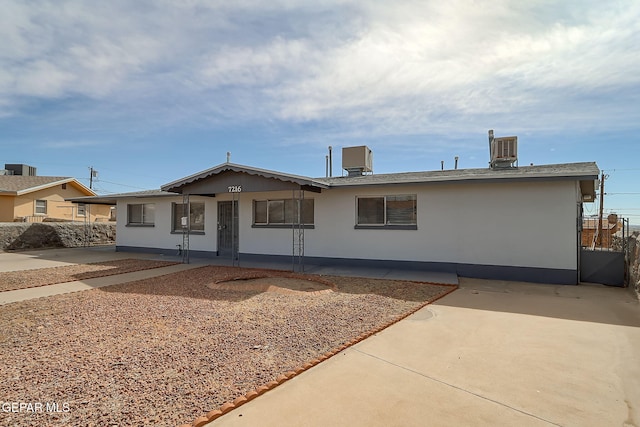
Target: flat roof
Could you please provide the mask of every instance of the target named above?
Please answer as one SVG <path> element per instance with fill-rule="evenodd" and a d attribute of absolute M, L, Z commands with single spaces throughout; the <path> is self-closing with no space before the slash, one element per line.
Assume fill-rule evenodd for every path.
<path fill-rule="evenodd" d="M 100 196 L 89 196 L 69 198 L 64 200 L 78 203 L 95 204 L 112 205 L 116 205 L 117 200 L 125 198 L 140 198 L 163 197 L 181 197 L 181 195 L 177 193 L 173 193 L 159 190 L 144 190 L 142 191 L 112 194 Z"/>
<path fill-rule="evenodd" d="M 172 182 L 162 186 L 160 190 L 150 190 L 97 196 L 77 197 L 66 200 L 81 203 L 115 205 L 118 199 L 129 198 L 180 197 L 180 188 L 199 180 L 209 178 L 226 171 L 240 172 L 279 180 L 322 189 L 326 189 L 356 186 L 396 185 L 409 184 L 440 183 L 485 182 L 522 182 L 538 180 L 561 180 L 594 181 L 598 178 L 599 170 L 595 162 L 526 166 L 514 168 L 495 169 L 487 168 L 443 170 L 379 174 L 370 174 L 359 176 L 345 176 L 325 178 L 312 178 L 234 164 L 226 163 Z"/>
<path fill-rule="evenodd" d="M 554 180 L 570 179 L 575 180 L 590 180 L 598 178 L 599 170 L 595 162 L 527 166 L 513 168 L 495 169 L 487 168 L 444 170 L 380 174 L 371 174 L 359 176 L 346 176 L 326 178 L 317 178 L 316 180 L 324 183 L 331 187 L 362 186 L 375 185 L 432 183 L 443 182 L 486 181 L 505 181 Z"/>

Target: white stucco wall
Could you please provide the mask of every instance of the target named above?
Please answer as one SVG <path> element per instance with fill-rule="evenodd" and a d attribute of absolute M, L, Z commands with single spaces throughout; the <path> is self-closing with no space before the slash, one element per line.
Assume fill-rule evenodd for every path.
<path fill-rule="evenodd" d="M 177 245 L 182 243 L 182 233 L 171 234 L 171 209 L 172 203 L 182 203 L 182 197 L 147 198 L 126 199 L 118 201 L 117 206 L 118 215 L 116 241 L 116 246 L 124 246 L 171 250 L 177 251 Z M 205 202 L 205 226 L 204 235 L 191 234 L 190 239 L 190 250 L 216 252 L 217 222 L 217 206 L 215 198 L 191 197 L 190 201 Z M 155 223 L 153 227 L 127 226 L 127 204 L 139 204 L 142 203 L 155 203 Z"/>
<path fill-rule="evenodd" d="M 441 262 L 568 269 L 575 269 L 577 264 L 576 237 L 577 198 L 575 181 L 499 184 L 495 183 L 449 184 L 422 186 L 397 186 L 332 189 L 321 194 L 306 193 L 306 197 L 315 198 L 315 228 L 305 230 L 305 256 Z M 418 214 L 418 230 L 388 230 L 354 229 L 356 196 L 417 194 Z M 240 202 L 240 251 L 247 253 L 289 255 L 292 251 L 292 231 L 285 229 L 252 229 L 251 201 L 255 199 L 292 197 L 290 192 L 259 194 L 243 193 Z"/>
<path fill-rule="evenodd" d="M 559 269 L 577 269 L 577 183 L 570 181 L 530 183 L 471 183 L 349 188 L 325 190 L 321 194 L 305 192 L 305 198 L 315 198 L 315 228 L 305 230 L 305 255 L 315 257 L 351 258 L 454 263 Z M 356 196 L 417 194 L 417 230 L 354 229 Z M 252 200 L 292 198 L 291 191 L 264 193 L 240 193 L 239 198 L 239 248 L 241 253 L 291 256 L 292 252 L 292 233 L 291 229 L 252 228 Z M 147 201 L 156 203 L 156 227 L 126 227 L 126 202 L 118 202 L 118 212 L 125 212 L 118 219 L 117 244 L 123 246 L 175 249 L 182 241 L 182 235 L 171 235 L 171 202 L 182 202 L 179 196 L 175 199 L 161 198 Z M 191 235 L 190 249 L 202 251 L 216 251 L 217 231 L 217 202 L 232 199 L 228 193 L 212 198 L 191 198 L 205 202 L 205 236 Z M 143 199 L 136 199 L 134 203 L 141 203 Z"/>

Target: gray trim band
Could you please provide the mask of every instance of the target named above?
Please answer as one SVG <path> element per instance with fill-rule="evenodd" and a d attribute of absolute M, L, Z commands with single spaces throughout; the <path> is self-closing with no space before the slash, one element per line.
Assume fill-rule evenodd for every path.
<path fill-rule="evenodd" d="M 570 269 L 558 269 L 527 267 L 520 267 L 493 265 L 485 265 L 458 263 L 410 261 L 316 257 L 305 256 L 304 261 L 305 265 L 324 266 L 346 266 L 376 268 L 386 268 L 453 273 L 463 277 L 497 280 L 503 280 L 550 284 L 577 285 L 577 271 Z M 260 262 L 284 264 L 291 263 L 291 255 L 272 255 L 240 253 L 238 258 L 243 261 L 254 262 Z M 116 246 L 116 251 L 125 252 L 139 252 L 156 253 L 168 255 L 177 255 L 177 249 L 169 249 L 126 246 Z M 216 251 L 197 251 L 191 250 L 190 255 L 194 257 L 211 258 L 218 256 Z"/>

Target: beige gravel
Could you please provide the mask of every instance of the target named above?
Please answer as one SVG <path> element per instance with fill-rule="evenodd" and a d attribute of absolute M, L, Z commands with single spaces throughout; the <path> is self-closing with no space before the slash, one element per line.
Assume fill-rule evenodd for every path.
<path fill-rule="evenodd" d="M 107 261 L 28 270 L 0 272 L 0 292 L 5 291 L 30 288 L 73 281 L 82 280 L 155 268 L 163 267 L 176 264 L 176 262 L 133 259 L 120 259 Z"/>
<path fill-rule="evenodd" d="M 0 306 L 0 400 L 4 402 L 57 403 L 61 413 L 34 412 L 0 412 L 0 425 L 11 426 L 43 425 L 58 426 L 80 425 L 91 426 L 159 425 L 168 426 L 188 423 L 200 416 L 351 340 L 359 335 L 380 327 L 438 296 L 450 291 L 451 287 L 399 281 L 356 278 L 306 276 L 283 272 L 208 266 L 147 280 Z M 302 280 L 294 293 L 280 293 L 226 289 L 212 289 L 209 285 L 233 279 L 269 278 L 271 284 L 277 276 Z M 300 292 L 309 278 L 313 278 L 313 292 Z M 317 283 L 325 285 L 334 292 L 318 292 Z M 287 280 L 283 287 L 293 288 L 291 281 Z"/>

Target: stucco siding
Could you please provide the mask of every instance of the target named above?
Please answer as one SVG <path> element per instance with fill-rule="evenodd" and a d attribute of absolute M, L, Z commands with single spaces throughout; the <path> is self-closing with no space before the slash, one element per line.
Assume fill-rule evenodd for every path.
<path fill-rule="evenodd" d="M 12 222 L 14 218 L 14 196 L 0 196 L 0 222 Z"/>
<path fill-rule="evenodd" d="M 6 202 L 2 200 L 3 204 L 10 205 L 12 210 L 10 214 L 3 209 L 3 220 L 8 221 L 14 221 L 15 218 L 20 218 L 40 215 L 36 213 L 35 200 L 46 200 L 46 214 L 41 215 L 44 218 L 55 219 L 67 221 L 80 221 L 84 220 L 84 216 L 77 216 L 77 205 L 71 202 L 64 201 L 68 198 L 86 196 L 86 193 L 80 191 L 69 182 L 64 190 L 60 185 L 32 192 L 17 196 L 6 196 Z M 109 206 L 95 205 L 88 208 L 91 220 L 94 221 L 99 218 L 105 220 L 109 218 L 110 211 Z"/>
<path fill-rule="evenodd" d="M 182 203 L 182 196 L 165 198 L 141 198 L 122 200 L 118 201 L 117 206 L 118 214 L 116 240 L 117 246 L 124 246 L 168 250 L 177 252 L 177 245 L 182 245 L 182 233 L 171 233 L 172 223 L 172 203 Z M 191 250 L 197 251 L 216 252 L 217 222 L 217 207 L 215 198 L 191 197 L 191 202 L 205 202 L 205 225 L 204 234 L 191 234 L 189 241 Z M 127 224 L 127 204 L 141 204 L 143 203 L 155 203 L 155 213 L 154 226 L 131 226 Z"/>
<path fill-rule="evenodd" d="M 305 198 L 314 198 L 314 226 L 305 230 L 305 255 L 311 257 L 405 261 L 570 270 L 577 269 L 576 205 L 578 201 L 575 181 L 548 181 L 535 183 L 491 183 L 384 186 L 352 188 L 336 188 L 318 193 L 306 192 Z M 290 256 L 292 252 L 292 230 L 288 228 L 271 228 L 253 227 L 253 200 L 292 199 L 292 191 L 239 193 L 239 249 L 240 253 Z M 372 229 L 356 229 L 356 197 L 361 196 L 381 196 L 415 194 L 417 198 L 417 230 Z M 118 245 L 173 250 L 182 242 L 182 234 L 171 234 L 171 202 L 181 203 L 181 198 L 135 199 L 128 203 L 154 202 L 156 206 L 155 227 L 126 227 L 126 201 L 119 202 Z M 231 199 L 231 194 L 220 194 L 214 198 L 191 198 L 205 201 L 205 235 L 191 235 L 190 249 L 196 251 L 215 252 L 217 239 L 217 202 Z"/>
<path fill-rule="evenodd" d="M 547 183 L 448 185 L 435 185 L 423 187 L 390 187 L 381 188 L 332 190 L 330 194 L 322 194 L 316 206 L 316 223 L 315 236 L 305 239 L 305 254 L 312 256 L 329 256 L 341 258 L 356 258 L 458 263 L 572 269 L 576 268 L 576 205 L 574 183 L 570 182 Z M 417 230 L 369 230 L 355 229 L 355 196 L 417 194 Z"/>
<path fill-rule="evenodd" d="M 289 199 L 293 198 L 293 191 L 276 191 L 274 192 L 246 193 L 241 193 L 239 201 L 239 218 L 240 222 L 239 237 L 240 241 L 239 250 L 245 253 L 265 254 L 276 255 L 292 255 L 292 242 L 293 236 L 291 228 L 253 228 L 253 200 L 272 200 Z M 320 194 L 307 192 L 304 198 L 313 198 L 315 206 L 315 222 L 319 221 L 317 212 L 318 206 L 317 198 Z M 310 241 L 315 239 L 315 231 L 308 228 L 305 232 L 305 241 Z"/>

